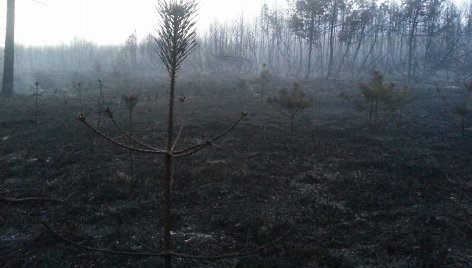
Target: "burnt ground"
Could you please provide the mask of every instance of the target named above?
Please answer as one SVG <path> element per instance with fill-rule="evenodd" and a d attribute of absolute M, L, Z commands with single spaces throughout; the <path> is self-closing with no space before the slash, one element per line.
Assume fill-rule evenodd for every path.
<path fill-rule="evenodd" d="M 339 96 L 340 91 L 353 87 L 342 83 L 319 81 L 304 85 L 316 99 L 316 105 L 304 111 L 296 120 L 294 131 L 289 130 L 289 121 L 259 97 L 236 91 L 230 86 L 220 91 L 214 83 L 208 82 L 208 91 L 194 90 L 189 83 L 183 90 L 187 97 L 185 104 L 177 103 L 177 128 L 184 122 L 179 148 L 202 141 L 227 128 L 243 109 L 250 113 L 234 131 L 209 148 L 176 162 L 173 187 L 174 217 L 173 239 L 175 251 L 195 255 L 214 255 L 246 251 L 275 240 L 291 229 L 290 234 L 274 245 L 250 256 L 208 261 L 176 258 L 174 264 L 181 267 L 472 267 L 472 140 L 470 130 L 462 136 L 460 125 L 451 108 L 460 96 L 457 88 L 438 92 L 426 85 L 414 89 L 415 99 L 402 110 L 401 118 L 393 119 L 375 134 L 368 133 L 366 116 L 356 111 Z M 135 181 L 129 181 L 129 152 L 108 143 L 94 134 L 73 117 L 82 110 L 93 125 L 97 120 L 97 91 L 84 92 L 82 101 L 75 95 L 46 94 L 39 96 L 36 108 L 34 96 L 17 96 L 0 102 L 0 267 L 155 267 L 162 263 L 158 257 L 127 256 L 87 251 L 62 240 L 44 226 L 44 221 L 57 233 L 84 246 L 134 252 L 158 252 L 161 248 L 161 179 L 163 174 L 162 157 L 134 153 Z M 166 100 L 147 89 L 138 89 L 140 98 L 135 109 L 134 135 L 151 144 L 164 144 Z M 127 124 L 126 110 L 121 101 L 121 93 L 107 88 L 105 100 L 125 129 Z M 100 129 L 119 140 L 119 135 L 109 119 L 101 118 Z M 5 198 L 37 197 L 62 200 L 58 202 L 51 200 L 13 202 Z"/>

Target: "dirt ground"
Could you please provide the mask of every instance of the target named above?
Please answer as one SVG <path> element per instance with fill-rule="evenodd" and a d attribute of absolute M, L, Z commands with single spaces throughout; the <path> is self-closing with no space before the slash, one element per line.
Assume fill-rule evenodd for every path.
<path fill-rule="evenodd" d="M 174 225 L 172 234 L 175 252 L 208 256 L 247 251 L 269 243 L 290 232 L 277 243 L 250 256 L 213 260 L 175 259 L 175 267 L 472 267 L 472 134 L 468 128 L 462 136 L 460 121 L 452 111 L 452 105 L 460 99 L 460 89 L 452 87 L 439 91 L 426 84 L 412 88 L 414 100 L 375 134 L 367 132 L 367 118 L 338 96 L 342 92 L 356 89 L 347 82 L 320 80 L 302 84 L 315 99 L 315 106 L 307 109 L 296 118 L 294 130 L 290 130 L 289 121 L 260 96 L 236 89 L 236 84 L 219 85 L 211 81 L 201 84 L 181 83 L 178 94 L 186 95 L 185 103 L 176 102 L 177 129 L 184 124 L 178 147 L 183 148 L 209 138 L 228 128 L 244 109 L 250 114 L 224 139 L 196 154 L 176 161 L 173 187 Z M 159 252 L 161 248 L 162 218 L 161 191 L 163 173 L 162 156 L 134 153 L 134 179 L 130 178 L 129 152 L 113 145 L 96 135 L 74 118 L 81 110 L 92 125 L 98 125 L 98 94 L 95 88 L 81 94 L 49 92 L 38 96 L 36 106 L 34 96 L 22 95 L 0 101 L 0 267 L 155 267 L 161 264 L 160 257 L 120 255 L 89 251 L 61 239 L 56 234 L 87 247 L 130 252 Z M 164 88 L 156 89 L 138 88 L 128 92 L 106 88 L 105 102 L 125 130 L 128 126 L 127 112 L 120 94 L 140 93 L 135 110 L 133 128 L 135 138 L 163 147 L 167 104 Z M 99 128 L 113 138 L 126 142 L 108 118 L 101 116 Z M 38 196 L 44 200 L 18 199 Z"/>

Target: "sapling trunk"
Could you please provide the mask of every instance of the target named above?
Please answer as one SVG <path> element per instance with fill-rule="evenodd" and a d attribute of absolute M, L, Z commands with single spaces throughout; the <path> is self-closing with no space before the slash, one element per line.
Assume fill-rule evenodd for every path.
<path fill-rule="evenodd" d="M 131 143 L 133 143 L 134 138 L 133 137 L 133 112 L 136 105 L 138 101 L 138 95 L 134 94 L 129 94 L 127 95 L 123 95 L 122 98 L 126 105 L 126 109 L 128 110 L 128 122 L 129 124 L 128 129 L 128 133 L 127 135 L 130 142 Z M 134 170 L 134 166 L 133 151 L 129 150 L 130 179 L 131 185 L 130 192 L 132 192 L 134 187 L 132 186 L 136 183 L 135 181 Z"/>
<path fill-rule="evenodd" d="M 38 124 L 38 116 L 39 112 L 38 101 L 39 87 L 39 83 L 37 82 L 35 82 L 35 94 L 34 92 L 35 98 L 35 124 L 36 128 Z"/>
<path fill-rule="evenodd" d="M 294 123 L 294 118 L 295 114 L 293 112 L 290 117 L 290 123 L 291 131 L 293 131 Z"/>
<path fill-rule="evenodd" d="M 461 119 L 462 131 L 462 137 L 465 137 L 465 115 L 463 115 Z"/>
<path fill-rule="evenodd" d="M 130 149 L 129 151 L 130 170 L 130 178 L 132 183 L 136 182 L 135 181 L 134 174 L 134 164 L 133 153 Z M 129 111 L 129 136 L 131 137 L 133 134 L 133 119 L 132 115 L 133 111 L 133 108 L 130 108 Z"/>
<path fill-rule="evenodd" d="M 98 111 L 97 128 L 100 126 L 101 120 L 101 116 L 104 109 L 104 100 L 103 89 L 102 82 L 99 78 L 98 82 L 99 86 L 99 96 L 98 107 Z"/>
<path fill-rule="evenodd" d="M 79 100 L 80 109 L 80 113 L 83 113 L 83 109 L 82 96 L 82 90 L 81 83 L 79 83 L 77 84 L 78 88 Z"/>
<path fill-rule="evenodd" d="M 173 161 L 172 152 L 173 139 L 174 115 L 174 105 L 175 85 L 176 67 L 174 64 L 171 68 L 170 79 L 169 106 L 168 115 L 167 133 L 166 146 L 166 150 L 167 152 L 164 157 L 165 159 L 165 167 L 164 190 L 164 252 L 170 252 L 172 247 L 171 235 L 172 217 L 171 213 L 172 209 L 171 190 L 172 192 L 172 177 L 173 179 L 172 168 Z M 164 258 L 164 264 L 165 268 L 169 268 L 172 267 L 171 260 L 171 255 L 166 255 Z"/>

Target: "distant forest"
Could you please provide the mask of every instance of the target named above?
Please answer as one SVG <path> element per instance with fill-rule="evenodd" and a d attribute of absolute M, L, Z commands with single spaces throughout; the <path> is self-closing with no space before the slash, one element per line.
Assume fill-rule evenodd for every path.
<path fill-rule="evenodd" d="M 291 0 L 289 9 L 277 9 L 263 4 L 258 17 L 249 19 L 241 15 L 230 23 L 212 23 L 207 31 L 200 34 L 196 51 L 191 55 L 184 67 L 185 74 L 215 74 L 250 75 L 265 68 L 275 75 L 301 78 L 330 77 L 358 78 L 371 74 L 374 69 L 392 76 L 412 80 L 420 80 L 433 78 L 460 81 L 470 78 L 472 71 L 472 4 L 467 7 L 459 7 L 446 0 L 405 0 L 401 2 L 392 1 L 388 2 L 355 0 Z M 164 69 L 155 53 L 156 45 L 151 32 L 149 37 L 139 37 L 132 33 L 122 45 L 110 46 L 101 46 L 82 40 L 75 40 L 65 45 L 45 47 L 28 47 L 17 45 L 15 54 L 16 87 L 26 87 L 35 81 L 42 80 L 43 86 L 57 87 L 82 79 L 114 77 L 125 83 L 137 75 L 164 73 Z M 156 13 L 156 26 L 159 19 Z"/>

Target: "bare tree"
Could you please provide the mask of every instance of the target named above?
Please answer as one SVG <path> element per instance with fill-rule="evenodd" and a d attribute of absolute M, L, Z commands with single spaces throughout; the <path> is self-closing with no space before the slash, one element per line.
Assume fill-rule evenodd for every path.
<path fill-rule="evenodd" d="M 128 55 L 129 61 L 130 64 L 133 68 L 137 66 L 137 52 L 138 48 L 137 41 L 137 37 L 136 30 L 135 32 L 128 36 L 128 37 L 125 43 L 125 49 Z"/>
<path fill-rule="evenodd" d="M 293 7 L 293 11 L 292 16 L 290 21 L 290 25 L 293 30 L 295 34 L 306 40 L 308 44 L 308 50 L 307 67 L 306 71 L 305 78 L 309 77 L 311 73 L 312 58 L 313 48 L 316 41 L 320 33 L 319 25 L 321 20 L 321 16 L 324 14 L 326 7 L 324 2 L 320 0 L 297 0 L 292 3 Z"/>
<path fill-rule="evenodd" d="M 331 0 L 327 2 L 326 19 L 328 24 L 329 32 L 329 51 L 328 66 L 327 75 L 328 77 L 333 75 L 334 61 L 334 51 L 336 34 L 335 33 L 338 22 L 339 17 L 339 13 L 345 8 L 345 0 Z"/>

